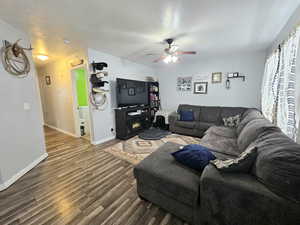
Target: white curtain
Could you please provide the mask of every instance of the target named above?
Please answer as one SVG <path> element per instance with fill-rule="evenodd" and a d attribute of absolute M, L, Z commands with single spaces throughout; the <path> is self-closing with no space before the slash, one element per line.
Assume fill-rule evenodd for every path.
<path fill-rule="evenodd" d="M 262 111 L 265 117 L 271 121 L 273 121 L 273 112 L 275 104 L 277 88 L 275 91 L 275 83 L 277 84 L 276 80 L 276 76 L 278 64 L 279 56 L 279 52 L 277 49 L 267 60 L 266 64 L 265 65 L 265 69 L 262 87 Z"/>
<path fill-rule="evenodd" d="M 282 50 L 282 56 L 280 73 L 279 90 L 278 97 L 277 124 L 282 130 L 285 133 L 294 140 L 296 140 L 298 128 L 298 120 L 296 117 L 296 66 L 297 54 L 300 36 L 300 29 L 297 29 L 283 45 Z"/>
<path fill-rule="evenodd" d="M 265 117 L 280 127 L 282 131 L 294 140 L 296 140 L 299 120 L 296 116 L 296 66 L 297 54 L 300 37 L 300 27 L 294 33 L 290 35 L 289 39 L 281 45 L 280 50 L 279 49 L 268 58 L 265 67 L 265 72 L 263 80 L 262 93 L 262 111 Z"/>

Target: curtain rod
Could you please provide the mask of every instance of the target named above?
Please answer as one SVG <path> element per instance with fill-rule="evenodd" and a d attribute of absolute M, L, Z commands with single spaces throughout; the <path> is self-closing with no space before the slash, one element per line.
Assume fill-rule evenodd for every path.
<path fill-rule="evenodd" d="M 289 38 L 296 34 L 297 31 L 299 30 L 300 33 L 300 22 L 296 24 L 292 30 L 288 35 L 288 39 Z M 270 54 L 269 53 L 267 58 L 269 58 L 272 54 L 276 53 L 281 46 L 285 44 L 287 40 L 285 39 L 286 40 L 282 40 L 277 46 L 274 50 L 272 50 Z"/>

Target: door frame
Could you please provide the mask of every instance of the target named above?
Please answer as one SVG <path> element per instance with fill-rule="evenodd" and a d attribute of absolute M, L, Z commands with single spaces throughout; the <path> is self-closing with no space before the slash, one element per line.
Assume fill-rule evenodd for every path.
<path fill-rule="evenodd" d="M 75 71 L 78 69 L 84 69 L 86 76 L 86 80 L 85 78 L 87 90 L 88 106 L 88 117 L 90 140 L 88 141 L 92 142 L 94 136 L 91 121 L 91 108 L 89 98 L 89 93 L 90 87 L 89 89 L 89 84 L 88 80 L 89 76 L 88 68 L 86 64 L 81 64 L 83 65 L 76 66 L 71 68 L 70 71 L 72 86 L 72 91 L 73 109 L 74 125 L 76 137 L 81 137 L 80 128 L 80 123 L 78 106 L 77 93 L 77 91 L 75 79 Z"/>

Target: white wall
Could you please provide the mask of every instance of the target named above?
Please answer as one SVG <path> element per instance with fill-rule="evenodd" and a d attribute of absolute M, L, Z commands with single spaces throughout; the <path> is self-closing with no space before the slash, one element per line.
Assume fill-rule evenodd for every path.
<path fill-rule="evenodd" d="M 162 104 L 162 108 L 169 110 L 176 110 L 179 104 L 189 104 L 213 106 L 234 106 L 253 107 L 260 108 L 260 91 L 262 78 L 264 70 L 264 66 L 266 54 L 265 51 L 238 53 L 212 57 L 212 56 L 206 58 L 202 57 L 191 63 L 185 63 L 183 57 L 183 61 L 176 64 L 171 64 L 165 65 L 158 69 L 157 72 L 160 84 L 160 89 Z M 210 80 L 208 82 L 208 94 L 204 95 L 176 91 L 177 76 L 195 76 L 199 75 L 209 75 Z M 241 79 L 231 80 L 231 89 L 227 90 L 225 87 L 225 77 L 228 72 L 239 72 L 247 77 L 245 83 Z M 222 84 L 211 84 L 211 76 L 212 72 L 223 72 Z"/>
<path fill-rule="evenodd" d="M 72 88 L 71 71 L 70 73 L 71 67 L 69 61 L 66 59 L 59 59 L 38 68 L 37 69 L 39 80 L 40 89 L 43 108 L 44 123 L 64 131 L 73 135 L 75 135 L 75 128 L 73 106 L 73 95 Z M 50 75 L 51 81 L 51 85 L 46 85 L 45 77 Z"/>
<path fill-rule="evenodd" d="M 108 95 L 108 103 L 107 107 L 104 111 L 92 110 L 91 117 L 94 134 L 93 141 L 95 143 L 100 143 L 115 137 L 115 133 L 111 132 L 111 128 L 115 129 L 115 122 L 114 109 L 116 106 L 116 97 L 115 93 L 116 91 L 116 87 L 115 82 L 116 78 L 125 78 L 139 80 L 145 80 L 147 76 L 155 76 L 155 70 L 149 67 L 131 62 L 120 58 L 91 49 L 88 49 L 88 59 L 90 63 L 94 61 L 99 62 L 105 62 L 109 65 L 105 70 L 109 72 L 108 79 L 110 83 L 109 87 L 110 91 Z"/>
<path fill-rule="evenodd" d="M 1 145 L 0 156 L 0 169 L 1 173 L 0 182 L 0 190 L 7 187 L 9 185 L 31 168 L 42 159 L 47 156 L 45 149 L 44 136 L 42 122 L 41 104 L 38 94 L 38 90 L 36 74 L 32 61 L 30 52 L 26 52 L 29 57 L 30 55 L 31 67 L 31 71 L 27 78 L 21 79 L 8 74 L 4 69 L 2 63 L 0 63 L 0 100 L 1 104 L 0 119 L 0 141 Z M 6 40 L 13 42 L 21 38 L 22 40 L 21 44 L 25 46 L 29 45 L 28 38 L 22 33 L 16 30 L 9 25 L 0 20 L 0 40 Z M 24 103 L 30 103 L 31 109 L 26 111 L 24 109 Z"/>

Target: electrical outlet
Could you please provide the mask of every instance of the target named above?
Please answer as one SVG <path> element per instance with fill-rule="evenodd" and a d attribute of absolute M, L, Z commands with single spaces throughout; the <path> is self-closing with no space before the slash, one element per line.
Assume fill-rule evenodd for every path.
<path fill-rule="evenodd" d="M 30 103 L 26 102 L 24 102 L 23 107 L 25 111 L 29 111 L 31 108 L 31 107 Z"/>

